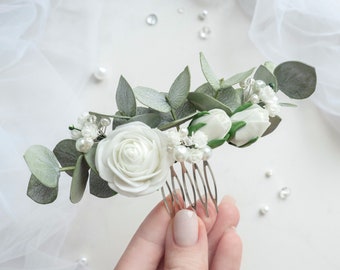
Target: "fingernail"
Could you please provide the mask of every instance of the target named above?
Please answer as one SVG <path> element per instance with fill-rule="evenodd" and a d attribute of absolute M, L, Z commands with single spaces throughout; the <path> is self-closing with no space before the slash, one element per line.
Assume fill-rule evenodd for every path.
<path fill-rule="evenodd" d="M 226 195 L 222 198 L 221 202 L 226 202 L 230 203 L 234 205 L 236 204 L 236 201 L 233 197 Z"/>
<path fill-rule="evenodd" d="M 173 228 L 174 240 L 177 245 L 182 246 L 190 246 L 195 245 L 198 239 L 198 221 L 197 216 L 193 211 L 184 209 L 186 210 L 181 210 L 177 212 L 174 218 L 173 224 Z"/>

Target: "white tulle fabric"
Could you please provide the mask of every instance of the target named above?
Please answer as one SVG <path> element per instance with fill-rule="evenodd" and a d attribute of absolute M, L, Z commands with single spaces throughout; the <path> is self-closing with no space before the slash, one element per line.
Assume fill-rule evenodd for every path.
<path fill-rule="evenodd" d="M 339 82 L 340 58 L 340 45 L 339 41 L 340 35 L 340 1 L 336 0 L 317 1 L 311 0 L 239 0 L 243 3 L 247 4 L 249 15 L 254 2 L 257 2 L 255 8 L 249 33 L 251 39 L 263 55 L 275 62 L 294 59 L 307 63 L 316 67 L 318 78 L 317 92 L 312 97 L 314 101 L 324 113 L 328 121 L 340 132 L 340 86 Z"/>
<path fill-rule="evenodd" d="M 96 55 L 97 22 L 100 16 L 100 1 L 90 0 L 57 1 L 41 0 L 10 0 L 0 2 L 0 87 L 1 91 L 0 106 L 0 248 L 0 269 L 12 270 L 17 269 L 45 269 L 62 270 L 87 269 L 75 260 L 61 259 L 60 252 L 69 227 L 76 212 L 77 206 L 70 203 L 68 199 L 69 180 L 61 179 L 59 192 L 61 197 L 52 205 L 39 205 L 30 200 L 25 194 L 29 177 L 29 173 L 22 156 L 29 145 L 38 143 L 52 148 L 58 140 L 68 136 L 67 126 L 83 109 L 76 101 L 91 73 Z M 64 125 L 65 131 L 60 130 Z"/>

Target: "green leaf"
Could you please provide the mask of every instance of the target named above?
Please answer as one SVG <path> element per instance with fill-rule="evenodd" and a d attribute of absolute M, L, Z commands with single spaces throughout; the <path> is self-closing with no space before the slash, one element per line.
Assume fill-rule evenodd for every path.
<path fill-rule="evenodd" d="M 314 67 L 312 67 L 303 63 L 295 61 L 291 61 L 282 63 L 275 68 L 274 73 L 277 79 L 278 83 L 278 88 L 289 97 L 295 99 L 303 99 L 308 97 L 314 93 L 316 86 L 317 79 L 316 74 Z"/>
<path fill-rule="evenodd" d="M 235 110 L 234 109 L 233 114 L 235 114 L 242 111 L 247 109 L 253 105 L 251 102 L 247 102 L 245 103 L 240 106 Z"/>
<path fill-rule="evenodd" d="M 98 144 L 99 143 L 95 143 L 88 152 L 84 154 L 85 159 L 88 165 L 91 169 L 91 170 L 96 172 L 97 174 L 97 171 L 95 163 L 95 159 L 96 151 Z"/>
<path fill-rule="evenodd" d="M 144 123 L 150 127 L 152 128 L 156 128 L 159 124 L 161 120 L 160 114 L 158 113 L 147 113 L 145 114 L 137 115 L 131 118 L 128 122 L 139 121 Z"/>
<path fill-rule="evenodd" d="M 135 95 L 139 102 L 155 110 L 162 112 L 169 112 L 171 111 L 171 107 L 167 101 L 164 93 L 161 93 L 153 89 L 145 87 L 137 87 L 133 89 Z"/>
<path fill-rule="evenodd" d="M 276 117 L 270 117 L 269 119 L 271 124 L 270 125 L 267 129 L 262 136 L 262 137 L 267 135 L 274 131 L 277 128 L 281 121 L 281 118 L 278 116 L 274 116 Z"/>
<path fill-rule="evenodd" d="M 209 83 L 204 83 L 204 84 L 198 87 L 194 92 L 199 93 L 203 93 L 214 97 L 216 94 L 216 92 Z"/>
<path fill-rule="evenodd" d="M 188 96 L 188 100 L 200 111 L 208 111 L 212 109 L 217 108 L 224 110 L 228 115 L 231 115 L 231 109 L 227 106 L 216 99 L 212 97 L 202 93 L 191 92 Z"/>
<path fill-rule="evenodd" d="M 281 102 L 278 104 L 283 107 L 299 107 L 295 104 L 282 102 Z"/>
<path fill-rule="evenodd" d="M 190 136 L 194 133 L 201 128 L 207 124 L 205 123 L 198 123 L 194 125 L 189 125 L 188 129 L 189 133 L 189 137 Z"/>
<path fill-rule="evenodd" d="M 37 179 L 40 182 L 46 187 L 53 188 L 57 187 L 60 174 L 60 167 L 57 159 L 51 150 L 41 145 L 33 145 L 27 149 L 24 155 L 24 158 L 31 172 Z"/>
<path fill-rule="evenodd" d="M 252 74 L 255 68 L 252 68 L 248 70 L 247 71 L 236 74 L 231 77 L 227 79 L 222 81 L 221 88 L 229 88 L 229 87 L 244 81 L 246 79 Z"/>
<path fill-rule="evenodd" d="M 236 110 L 242 103 L 242 96 L 243 92 L 242 89 L 235 89 L 232 87 L 228 87 L 230 88 L 221 89 L 217 91 L 216 99 L 227 106 L 232 111 Z"/>
<path fill-rule="evenodd" d="M 218 147 L 224 144 L 226 141 L 225 139 L 214 139 L 216 140 L 212 140 L 208 142 L 208 146 L 212 148 L 213 149 Z"/>
<path fill-rule="evenodd" d="M 168 101 L 171 107 L 176 110 L 177 109 L 186 101 L 190 88 L 190 75 L 188 67 L 186 67 L 178 76 L 172 84 L 167 97 L 168 97 Z"/>
<path fill-rule="evenodd" d="M 116 117 L 113 117 L 112 122 L 112 130 L 113 130 L 117 127 L 119 126 L 127 123 L 129 119 Z M 115 116 L 122 116 L 122 115 L 119 111 L 115 113 Z"/>
<path fill-rule="evenodd" d="M 54 187 L 51 188 L 44 185 L 32 174 L 30 178 L 30 179 L 27 190 L 27 196 L 31 198 L 34 201 L 41 204 L 47 204 L 53 202 L 57 198 L 58 192 L 58 186 Z"/>
<path fill-rule="evenodd" d="M 70 193 L 70 199 L 72 203 L 78 203 L 81 199 L 83 196 L 86 186 L 87 181 L 89 176 L 89 166 L 86 161 L 83 155 L 80 155 L 78 159 L 76 165 L 76 167 L 73 174 Z"/>
<path fill-rule="evenodd" d="M 131 87 L 128 83 L 123 76 L 121 76 L 119 82 L 116 93 L 116 101 L 118 110 L 124 115 L 129 116 L 135 116 L 136 114 L 136 102 L 135 98 L 134 93 Z"/>
<path fill-rule="evenodd" d="M 259 66 L 254 75 L 254 79 L 257 80 L 261 80 L 265 82 L 266 84 L 271 86 L 276 93 L 278 89 L 278 84 L 277 79 L 272 72 L 270 72 L 264 65 L 260 65 L 262 66 Z"/>
<path fill-rule="evenodd" d="M 58 160 L 62 167 L 68 167 L 75 166 L 76 163 L 78 158 L 81 154 L 82 153 L 78 152 L 75 145 L 76 141 L 71 139 L 66 139 L 61 141 L 57 144 L 53 150 L 53 152 Z M 73 175 L 73 171 L 71 170 L 67 170 L 69 171 L 65 171 L 68 175 L 72 176 Z"/>
<path fill-rule="evenodd" d="M 201 51 L 200 53 L 200 59 L 201 69 L 206 79 L 212 87 L 214 90 L 218 90 L 220 88 L 220 84 L 219 80 L 216 76 L 212 70 L 203 53 Z"/>
<path fill-rule="evenodd" d="M 97 197 L 102 198 L 106 198 L 111 197 L 117 194 L 117 192 L 116 192 L 109 187 L 108 182 L 102 179 L 98 174 L 91 170 L 90 173 L 89 187 L 90 193 L 91 194 Z"/>
<path fill-rule="evenodd" d="M 230 135 L 226 137 L 228 138 L 228 141 L 234 138 L 235 135 L 237 131 L 246 125 L 246 122 L 244 121 L 235 121 L 237 122 L 233 122 L 231 127 L 228 133 Z"/>
<path fill-rule="evenodd" d="M 179 108 L 175 110 L 176 119 L 184 118 L 185 117 L 189 115 L 191 115 L 196 112 L 196 109 L 193 104 L 188 101 L 184 102 Z"/>

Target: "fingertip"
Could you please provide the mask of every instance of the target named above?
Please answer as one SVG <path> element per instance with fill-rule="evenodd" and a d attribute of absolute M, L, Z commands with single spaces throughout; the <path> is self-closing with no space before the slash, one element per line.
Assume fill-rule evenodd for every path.
<path fill-rule="evenodd" d="M 219 216 L 222 216 L 222 219 L 224 219 L 228 220 L 226 226 L 227 227 L 235 227 L 238 225 L 240 218 L 240 213 L 236 205 L 236 200 L 232 197 L 227 195 L 222 198 L 222 199 L 218 207 L 219 211 Z"/>

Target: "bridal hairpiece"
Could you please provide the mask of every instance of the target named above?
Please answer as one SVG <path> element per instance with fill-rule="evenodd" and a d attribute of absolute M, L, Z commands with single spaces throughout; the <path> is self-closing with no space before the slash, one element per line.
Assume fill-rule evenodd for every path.
<path fill-rule="evenodd" d="M 303 99 L 309 97 L 316 89 L 316 74 L 314 68 L 303 63 L 294 61 L 285 62 L 275 66 L 270 62 L 237 74 L 227 79 L 218 79 L 214 74 L 204 55 L 200 52 L 200 62 L 202 71 L 207 81 L 190 93 L 190 75 L 188 66 L 178 75 L 167 93 L 161 92 L 145 87 L 132 88 L 124 78 L 120 77 L 116 94 L 116 100 L 118 111 L 111 115 L 106 115 L 95 112 L 87 112 L 80 116 L 76 124 L 70 126 L 71 138 L 60 141 L 52 151 L 41 145 L 33 145 L 23 155 L 32 174 L 28 183 L 27 195 L 37 203 L 45 204 L 53 202 L 57 197 L 60 174 L 64 172 L 71 176 L 70 199 L 73 204 L 80 201 L 88 184 L 90 193 L 95 196 L 105 198 L 118 194 L 133 197 L 145 195 L 160 190 L 169 214 L 173 215 L 177 209 L 189 207 L 196 209 L 197 201 L 202 204 L 208 217 L 208 200 L 212 201 L 217 209 L 217 185 L 212 169 L 208 161 L 213 149 L 227 143 L 236 147 L 246 147 L 273 131 L 281 121 L 279 114 L 281 106 L 294 106 L 293 104 L 280 102 L 277 94 L 279 90 L 292 99 Z"/>

